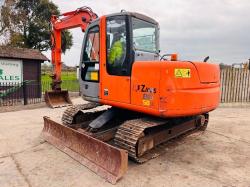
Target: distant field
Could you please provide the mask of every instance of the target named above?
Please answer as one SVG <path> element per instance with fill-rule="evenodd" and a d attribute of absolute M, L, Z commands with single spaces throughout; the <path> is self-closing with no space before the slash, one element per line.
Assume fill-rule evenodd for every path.
<path fill-rule="evenodd" d="M 62 80 L 77 80 L 77 77 L 76 72 L 62 72 Z M 47 81 L 51 81 L 51 79 L 50 74 L 44 74 L 46 75 L 42 75 L 42 82 Z"/>
<path fill-rule="evenodd" d="M 79 84 L 77 78 L 76 72 L 62 72 L 62 89 L 66 89 L 70 91 L 79 91 Z M 42 88 L 43 92 L 51 89 L 50 87 L 51 79 L 50 74 L 44 74 L 46 75 L 42 75 L 41 79 L 42 84 Z"/>

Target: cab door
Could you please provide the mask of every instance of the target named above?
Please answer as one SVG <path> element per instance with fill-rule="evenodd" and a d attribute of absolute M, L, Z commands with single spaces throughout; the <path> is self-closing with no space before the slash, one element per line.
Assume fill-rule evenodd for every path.
<path fill-rule="evenodd" d="M 91 24 L 87 31 L 86 32 L 84 40 L 84 43 L 82 51 L 80 69 L 80 84 L 82 96 L 87 100 L 92 101 L 98 101 L 99 97 L 99 66 L 99 46 L 100 40 L 99 23 L 97 22 L 92 24 Z"/>
<path fill-rule="evenodd" d="M 114 16 L 106 18 L 106 21 L 102 23 L 106 25 L 102 27 L 106 31 L 104 38 L 106 38 L 105 44 L 103 41 L 103 50 L 105 47 L 106 51 L 102 51 L 102 56 L 104 57 L 101 59 L 106 61 L 102 62 L 101 79 L 101 91 L 102 99 L 106 101 L 112 101 L 124 103 L 130 103 L 130 88 L 131 82 L 130 75 L 131 67 L 130 51 L 128 21 L 128 16 Z"/>

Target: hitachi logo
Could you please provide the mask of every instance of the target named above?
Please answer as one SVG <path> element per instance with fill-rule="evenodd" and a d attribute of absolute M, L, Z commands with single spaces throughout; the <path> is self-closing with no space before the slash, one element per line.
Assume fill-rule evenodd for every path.
<path fill-rule="evenodd" d="M 150 93 L 156 93 L 156 88 L 152 88 L 146 87 L 147 86 L 143 84 L 141 85 L 137 85 L 136 91 L 139 91 L 145 93 L 145 92 Z"/>

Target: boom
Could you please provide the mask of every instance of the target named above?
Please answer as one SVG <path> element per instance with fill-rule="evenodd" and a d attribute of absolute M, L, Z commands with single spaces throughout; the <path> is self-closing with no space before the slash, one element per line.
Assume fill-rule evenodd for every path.
<path fill-rule="evenodd" d="M 87 7 L 81 7 L 83 8 L 78 8 L 77 10 L 65 13 L 59 16 L 53 15 L 51 18 L 52 30 L 51 39 L 52 43 L 51 56 L 52 63 L 54 66 L 53 74 L 52 79 L 52 90 L 55 91 L 60 91 L 61 89 L 61 71 L 62 67 L 61 56 L 62 51 L 61 48 L 61 39 L 62 31 L 65 30 L 80 27 L 84 33 L 86 29 L 91 22 L 98 17 L 97 14 L 94 13 L 91 8 Z"/>

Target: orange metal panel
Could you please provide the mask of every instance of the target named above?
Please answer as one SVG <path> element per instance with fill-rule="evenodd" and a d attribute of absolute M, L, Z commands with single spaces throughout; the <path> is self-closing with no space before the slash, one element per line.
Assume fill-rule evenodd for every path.
<path fill-rule="evenodd" d="M 194 62 L 195 65 L 197 69 L 200 79 L 201 82 L 204 83 L 214 82 L 218 82 L 220 78 L 220 74 L 216 72 L 220 71 L 219 70 L 219 66 L 217 65 L 215 65 L 210 63 L 198 62 Z"/>
<path fill-rule="evenodd" d="M 201 80 L 198 70 L 201 63 L 177 61 L 178 62 L 166 61 L 156 61 L 152 62 L 134 62 L 131 77 L 131 104 L 120 101 L 116 101 L 103 98 L 102 102 L 113 106 L 125 108 L 153 115 L 164 117 L 191 116 L 208 112 L 216 108 L 219 104 L 220 90 L 220 86 L 219 79 L 215 78 L 220 75 L 218 65 L 210 64 L 207 67 L 208 76 L 206 78 L 204 75 Z M 212 76 L 210 83 L 207 80 L 205 84 L 201 81 L 205 78 L 210 81 L 210 76 Z M 112 89 L 116 89 L 117 85 L 113 85 Z M 207 63 L 204 63 L 204 68 L 205 66 Z"/>
<path fill-rule="evenodd" d="M 134 105 L 141 106 L 158 110 L 159 106 L 160 86 L 161 67 L 161 63 L 149 62 L 150 63 L 144 62 L 136 62 L 133 64 L 132 75 L 131 80 L 132 78 L 131 87 L 132 87 L 131 92 L 131 104 Z"/>
<path fill-rule="evenodd" d="M 207 80 L 212 79 L 214 83 L 208 83 L 204 84 L 201 81 L 200 75 L 197 66 L 201 65 L 200 63 L 182 62 L 167 62 L 163 64 L 161 72 L 161 97 L 160 106 L 159 110 L 162 111 L 163 115 L 166 116 L 192 115 L 200 113 L 208 112 L 213 109 L 214 109 L 218 106 L 219 102 L 220 91 L 220 87 L 219 79 L 214 79 L 215 74 L 219 76 L 219 72 L 218 65 L 204 63 L 204 65 L 207 65 L 207 70 L 206 75 L 208 73 Z M 188 78 L 176 77 L 175 72 L 176 69 L 190 69 L 190 77 Z"/>
<path fill-rule="evenodd" d="M 103 83 L 103 77 L 105 76 L 106 68 L 106 18 L 107 17 L 104 16 L 100 17 L 99 27 L 100 29 L 100 49 L 99 56 L 100 60 L 99 65 L 100 63 L 99 70 L 100 75 L 99 90 L 99 95 L 100 99 L 103 99 L 103 94 L 102 96 L 103 90 L 103 86 L 102 81 Z"/>

